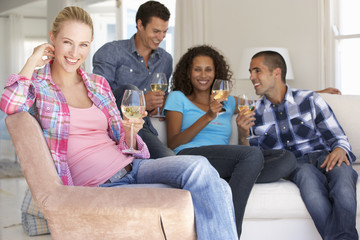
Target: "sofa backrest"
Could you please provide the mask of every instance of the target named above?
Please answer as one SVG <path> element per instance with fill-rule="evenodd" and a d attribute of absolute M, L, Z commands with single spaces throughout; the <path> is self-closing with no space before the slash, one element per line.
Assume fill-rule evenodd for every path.
<path fill-rule="evenodd" d="M 334 112 L 337 118 L 344 130 L 347 136 L 352 147 L 353 152 L 358 159 L 360 159 L 360 140 L 358 140 L 360 137 L 360 130 L 357 126 L 358 120 L 360 123 L 360 95 L 344 95 L 324 94 L 320 94 L 330 106 Z M 166 126 L 165 121 L 160 121 L 156 118 L 150 118 L 154 126 L 158 131 L 160 140 L 166 145 Z M 232 135 L 230 139 L 230 144 L 236 144 L 238 143 L 237 139 L 238 135 L 236 123 L 235 122 L 236 117 L 234 114 L 232 121 Z"/>
<path fill-rule="evenodd" d="M 341 125 L 347 136 L 352 147 L 353 152 L 358 159 L 360 159 L 360 146 L 359 142 L 360 133 L 360 129 L 357 124 L 360 122 L 360 107 L 359 109 L 360 101 L 360 95 L 344 95 L 324 94 L 320 94 L 330 106 L 335 114 L 337 119 Z"/>

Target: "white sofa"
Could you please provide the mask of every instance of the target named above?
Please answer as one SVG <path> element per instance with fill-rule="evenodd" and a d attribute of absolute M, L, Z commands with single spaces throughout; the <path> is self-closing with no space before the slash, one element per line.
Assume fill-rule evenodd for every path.
<path fill-rule="evenodd" d="M 243 224 L 243 231 L 240 240 L 316 240 L 321 239 L 305 206 L 302 200 L 298 189 L 295 184 L 285 180 L 281 180 L 277 182 L 264 184 L 255 184 L 248 201 Z M 356 127 L 359 120 L 360 122 L 360 111 L 358 107 L 360 104 L 360 96 L 322 94 L 322 96 L 332 108 L 349 139 L 352 146 L 353 152 L 358 159 L 360 158 L 360 144 L 358 138 L 360 135 L 360 129 Z M 166 143 L 166 133 L 165 122 L 162 122 L 152 117 L 152 122 L 159 133 L 159 137 L 162 142 Z M 237 130 L 234 118 L 232 123 L 233 129 L 233 133 L 230 140 L 230 144 L 237 144 Z M 357 218 L 357 228 L 360 233 L 360 210 L 358 201 Z M 360 174 L 360 166 L 355 163 L 354 167 Z M 360 185 L 358 180 L 357 189 L 357 196 L 359 200 L 359 189 Z"/>

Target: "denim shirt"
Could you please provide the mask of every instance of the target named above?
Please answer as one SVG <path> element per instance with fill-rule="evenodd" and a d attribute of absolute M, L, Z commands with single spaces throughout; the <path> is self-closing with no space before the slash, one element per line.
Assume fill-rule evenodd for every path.
<path fill-rule="evenodd" d="M 256 104 L 255 116 L 256 118 L 254 129 L 255 134 L 259 136 L 257 139 L 251 139 L 250 144 L 254 146 L 258 145 L 264 149 L 286 149 L 294 153 L 296 157 L 300 157 L 308 153 L 317 151 L 326 150 L 331 151 L 338 147 L 343 148 L 347 153 L 349 160 L 353 162 L 357 159 L 351 151 L 351 147 L 343 130 L 336 118 L 332 110 L 322 97 L 315 92 L 302 90 L 292 89 L 288 85 L 284 101 L 278 105 L 273 104 L 264 96 L 259 99 Z"/>
<path fill-rule="evenodd" d="M 173 62 L 172 56 L 163 49 L 159 48 L 151 53 L 148 63 L 148 67 L 145 66 L 145 61 L 143 57 L 139 55 L 135 45 L 135 35 L 133 35 L 131 39 L 114 41 L 105 44 L 94 54 L 93 61 L 93 73 L 103 76 L 108 81 L 110 86 L 113 91 L 121 85 L 126 85 L 130 84 L 134 85 L 145 92 L 152 91 L 150 87 L 152 74 L 158 72 L 162 72 L 166 74 L 168 82 L 172 73 L 173 67 L 172 68 Z"/>

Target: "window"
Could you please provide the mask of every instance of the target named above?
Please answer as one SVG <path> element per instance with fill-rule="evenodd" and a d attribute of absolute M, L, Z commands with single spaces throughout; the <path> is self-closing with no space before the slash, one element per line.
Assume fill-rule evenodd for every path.
<path fill-rule="evenodd" d="M 360 78 L 357 71 L 359 64 L 358 56 L 360 55 L 360 13 L 359 15 L 360 7 L 360 0 L 331 0 L 328 9 L 330 19 L 329 22 L 329 40 L 330 50 L 329 55 L 331 59 L 329 64 L 334 69 L 329 69 L 329 76 L 333 78 L 333 84 L 341 90 L 343 94 L 360 94 Z"/>
<path fill-rule="evenodd" d="M 117 12 L 116 3 L 114 0 L 109 0 L 87 5 L 86 9 L 89 13 L 93 21 L 94 31 L 94 39 L 91 45 L 90 53 L 85 62 L 85 70 L 88 72 L 92 72 L 93 67 L 92 66 L 92 58 L 96 51 L 103 45 L 108 42 L 116 40 L 116 10 Z"/>

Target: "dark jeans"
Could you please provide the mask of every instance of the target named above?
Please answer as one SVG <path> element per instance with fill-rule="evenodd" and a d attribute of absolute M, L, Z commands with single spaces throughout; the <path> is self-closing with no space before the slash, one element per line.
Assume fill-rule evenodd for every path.
<path fill-rule="evenodd" d="M 155 159 L 170 156 L 174 156 L 175 154 L 172 150 L 164 145 L 154 133 L 150 131 L 149 125 L 145 124 L 144 124 L 143 128 L 138 132 L 138 134 L 146 144 L 149 150 L 151 159 Z"/>
<path fill-rule="evenodd" d="M 262 183 L 276 181 L 283 177 L 287 177 L 295 168 L 296 160 L 295 156 L 290 152 L 283 150 L 267 150 L 262 152 L 259 148 L 240 145 L 213 145 L 211 146 L 206 146 L 184 149 L 177 154 L 180 155 L 200 155 L 206 157 L 212 165 L 219 173 L 221 177 L 228 181 L 232 190 L 238 234 L 241 235 L 242 223 L 246 205 L 253 186 L 256 181 Z"/>
<path fill-rule="evenodd" d="M 332 171 L 326 172 L 324 168 L 320 168 L 329 153 L 328 151 L 312 152 L 297 159 L 297 167 L 293 174 L 289 178 L 299 187 L 302 198 L 322 238 L 326 240 L 336 240 L 340 239 L 353 240 L 358 240 L 358 234 L 356 228 L 356 210 L 357 206 L 356 193 L 356 186 L 358 175 L 354 169 L 344 163 L 340 166 L 335 166 Z"/>
<path fill-rule="evenodd" d="M 296 158 L 292 152 L 285 150 L 262 150 L 264 157 L 264 166 L 258 178 L 257 179 L 256 183 L 268 183 L 277 181 L 283 178 L 287 179 L 290 174 L 296 169 Z"/>
<path fill-rule="evenodd" d="M 178 155 L 200 155 L 206 157 L 214 168 L 219 172 L 220 177 L 228 181 L 232 191 L 235 213 L 237 230 L 240 237 L 241 232 L 242 222 L 246 204 L 250 193 L 253 186 L 263 166 L 263 156 L 260 150 L 256 147 L 252 147 L 240 145 L 213 145 L 211 146 L 207 146 L 185 149 L 179 152 Z"/>
<path fill-rule="evenodd" d="M 157 132 L 155 129 L 152 125 L 149 117 L 148 116 L 144 118 L 145 122 L 144 126 L 143 127 L 138 133 L 139 137 L 140 136 L 147 146 L 149 150 L 151 159 L 155 159 L 170 156 L 175 156 L 174 152 L 162 143 L 157 136 Z M 113 93 L 116 99 L 116 104 L 121 113 L 121 103 L 123 96 L 124 93 L 126 89 L 139 90 L 136 86 L 132 85 L 123 85 L 117 89 L 113 91 Z"/>

